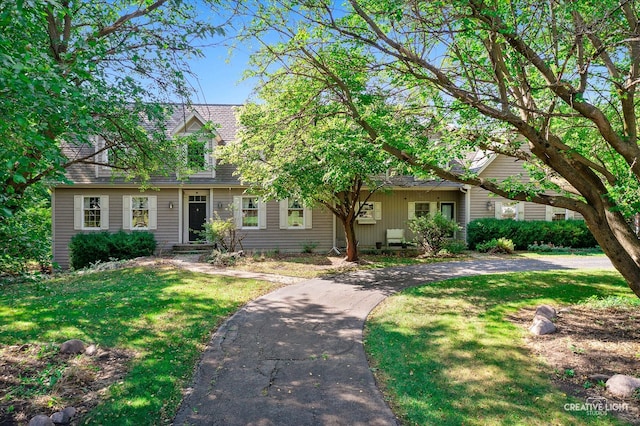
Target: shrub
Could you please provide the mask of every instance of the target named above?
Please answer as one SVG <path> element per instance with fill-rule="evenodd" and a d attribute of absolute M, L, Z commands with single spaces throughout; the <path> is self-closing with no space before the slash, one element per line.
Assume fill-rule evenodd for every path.
<path fill-rule="evenodd" d="M 467 226 L 467 239 L 470 249 L 475 249 L 478 244 L 492 239 L 507 238 L 512 240 L 516 249 L 525 250 L 529 246 L 541 241 L 549 245 L 576 248 L 589 248 L 597 246 L 597 242 L 588 229 L 584 221 L 578 220 L 556 221 L 552 222 L 542 221 L 525 221 L 503 220 L 491 218 L 483 218 L 471 221 Z"/>
<path fill-rule="evenodd" d="M 310 254 L 314 252 L 314 251 L 318 246 L 318 242 L 311 241 L 307 241 L 307 242 L 302 243 L 302 252 L 308 254 Z"/>
<path fill-rule="evenodd" d="M 35 262 L 43 266 L 51 265 L 51 214 L 48 199 L 39 201 L 18 212 L 13 216 L 5 217 L 0 220 L 0 275 L 5 273 L 13 275 L 25 273 L 30 262 Z"/>
<path fill-rule="evenodd" d="M 216 248 L 228 252 L 235 252 L 238 247 L 243 251 L 242 241 L 245 237 L 238 232 L 236 223 L 233 217 L 225 220 L 221 219 L 218 212 L 214 212 L 216 218 L 212 218 L 204 224 L 204 230 L 207 240 L 208 241 L 215 244 Z"/>
<path fill-rule="evenodd" d="M 479 252 L 496 253 L 504 253 L 509 254 L 513 253 L 514 249 L 514 243 L 510 239 L 502 238 L 492 239 L 483 243 L 477 244 L 476 248 Z"/>
<path fill-rule="evenodd" d="M 466 242 L 459 240 L 450 240 L 446 242 L 445 243 L 443 249 L 452 254 L 459 254 L 466 250 L 467 246 Z"/>
<path fill-rule="evenodd" d="M 152 233 L 144 231 L 139 231 L 128 233 L 122 231 L 112 234 L 106 231 L 97 233 L 76 234 L 71 240 L 69 244 L 71 263 L 72 268 L 77 269 L 84 268 L 96 262 L 104 262 L 112 260 L 119 260 L 130 259 L 142 256 L 148 256 L 154 253 L 156 246 L 155 236 Z"/>
<path fill-rule="evenodd" d="M 409 228 L 414 235 L 414 241 L 418 244 L 428 253 L 435 254 L 439 253 L 449 239 L 460 227 L 455 221 L 445 217 L 438 211 L 434 216 L 423 216 L 412 219 L 408 223 Z"/>

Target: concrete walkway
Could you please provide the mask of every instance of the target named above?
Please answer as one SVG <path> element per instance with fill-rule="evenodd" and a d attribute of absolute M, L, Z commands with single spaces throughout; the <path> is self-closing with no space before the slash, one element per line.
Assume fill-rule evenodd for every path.
<path fill-rule="evenodd" d="M 610 262 L 604 257 L 554 257 L 538 259 L 509 259 L 465 261 L 364 271 L 342 275 L 329 279 L 313 279 L 289 285 L 253 301 L 225 322 L 215 334 L 198 367 L 193 385 L 189 390 L 173 422 L 177 425 L 396 425 L 397 420 L 378 389 L 368 365 L 362 342 L 362 331 L 367 314 L 387 296 L 407 287 L 454 277 L 529 270 L 611 268 Z"/>

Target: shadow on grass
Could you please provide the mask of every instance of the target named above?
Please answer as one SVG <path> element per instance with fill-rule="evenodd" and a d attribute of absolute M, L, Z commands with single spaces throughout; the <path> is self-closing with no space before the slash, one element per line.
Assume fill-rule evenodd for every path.
<path fill-rule="evenodd" d="M 76 338 L 105 347 L 120 347 L 133 350 L 136 354 L 126 378 L 112 387 L 109 399 L 92 411 L 84 421 L 97 421 L 107 424 L 158 424 L 170 419 L 181 399 L 181 388 L 193 372 L 193 367 L 215 327 L 241 305 L 274 287 L 268 283 L 210 276 L 171 269 L 155 269 L 131 268 L 117 271 L 97 272 L 54 280 L 44 283 L 8 287 L 0 298 L 3 308 L 0 312 L 1 340 L 3 344 L 20 344 L 28 342 L 61 342 L 68 339 Z"/>
<path fill-rule="evenodd" d="M 563 407 L 568 401 L 565 395 L 553 389 L 544 367 L 525 350 L 522 340 L 524 330 L 503 319 L 506 314 L 522 307 L 544 303 L 559 305 L 577 303 L 594 295 L 601 297 L 614 294 L 631 295 L 624 281 L 615 272 L 526 272 L 447 280 L 409 289 L 387 300 L 367 322 L 367 350 L 387 390 L 391 395 L 398 412 L 408 424 L 440 425 L 483 424 L 584 424 L 590 421 L 599 424 L 616 424 L 616 419 L 589 417 L 587 412 L 566 412 Z"/>

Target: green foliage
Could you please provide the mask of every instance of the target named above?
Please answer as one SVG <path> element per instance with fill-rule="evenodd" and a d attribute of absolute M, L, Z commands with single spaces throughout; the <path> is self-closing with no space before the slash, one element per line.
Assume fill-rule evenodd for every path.
<path fill-rule="evenodd" d="M 47 285 L 29 284 L 13 285 L 3 288 L 0 297 L 2 312 L 0 338 L 4 345 L 30 345 L 60 343 L 71 338 L 78 338 L 107 350 L 123 351 L 134 356 L 128 361 L 126 374 L 110 387 L 98 405 L 87 412 L 76 415 L 81 424 L 124 425 L 159 425 L 171 423 L 183 397 L 182 391 L 190 382 L 203 348 L 209 341 L 213 330 L 241 306 L 279 285 L 263 281 L 235 279 L 166 268 L 131 268 L 122 270 L 67 275 L 47 281 Z M 48 385 L 50 375 L 41 372 L 35 376 L 44 380 L 40 392 L 60 397 L 62 407 L 67 405 L 65 393 L 52 394 Z M 20 385 L 13 382 L 4 387 L 10 395 L 16 395 Z M 76 368 L 74 356 L 66 360 L 68 366 Z M 59 374 L 55 371 L 51 371 L 55 378 Z"/>
<path fill-rule="evenodd" d="M 514 244 L 512 240 L 505 238 L 495 238 L 490 240 L 480 243 L 476 245 L 476 250 L 483 253 L 501 253 L 510 254 L 514 252 Z"/>
<path fill-rule="evenodd" d="M 76 234 L 71 240 L 69 244 L 71 266 L 75 269 L 81 269 L 97 262 L 103 262 L 114 260 L 132 259 L 137 257 L 153 255 L 156 245 L 155 237 L 153 233 L 145 231 L 137 231 L 128 233 L 121 230 L 116 233 L 102 232 L 84 233 Z"/>
<path fill-rule="evenodd" d="M 217 211 L 213 213 L 215 217 L 204 223 L 204 230 L 207 241 L 208 241 L 216 245 L 217 247 L 214 251 L 214 256 L 217 251 L 230 252 L 236 252 L 238 249 L 243 250 L 242 242 L 244 235 L 238 232 L 237 226 L 233 216 L 227 219 L 222 219 Z"/>
<path fill-rule="evenodd" d="M 438 254 L 445 245 L 448 239 L 452 237 L 454 233 L 460 229 L 460 226 L 453 220 L 446 217 L 439 212 L 437 212 L 433 215 L 420 216 L 408 221 L 408 226 L 410 230 L 414 235 L 414 241 L 420 245 L 426 253 L 434 254 Z"/>
<path fill-rule="evenodd" d="M 69 1 L 2 1 L 0 12 L 0 85 L 2 92 L 0 101 L 0 186 L 0 218 L 8 217 L 20 209 L 26 188 L 66 182 L 65 172 L 72 163 L 101 163 L 116 166 L 116 174 L 145 181 L 152 175 L 175 172 L 178 158 L 177 143 L 167 137 L 164 127 L 168 111 L 168 99 L 189 99 L 186 82 L 190 73 L 186 60 L 202 53 L 194 44 L 221 31 L 207 18 L 203 18 L 202 7 L 186 2 L 147 2 L 133 1 L 99 2 L 85 0 Z M 108 163 L 100 152 L 94 155 L 93 138 L 99 134 L 105 142 L 104 150 L 112 154 Z M 70 146 L 75 152 L 65 151 Z"/>
<path fill-rule="evenodd" d="M 311 241 L 307 241 L 303 243 L 302 244 L 302 252 L 308 254 L 312 254 L 317 247 L 318 246 L 318 242 Z"/>
<path fill-rule="evenodd" d="M 598 245 L 583 220 L 549 221 L 525 221 L 503 220 L 491 218 L 482 218 L 471 221 L 467 226 L 467 241 L 471 249 L 475 249 L 478 244 L 491 239 L 503 237 L 513 240 L 516 250 L 524 250 L 537 243 L 545 243 L 549 245 L 577 248 L 591 248 Z"/>
<path fill-rule="evenodd" d="M 48 196 L 41 198 L 28 192 L 29 200 L 24 202 L 23 208 L 15 214 L 0 221 L 0 274 L 18 274 L 26 272 L 29 262 L 35 262 L 43 266 L 48 266 L 51 261 L 51 214 Z"/>
<path fill-rule="evenodd" d="M 558 271 L 500 274 L 445 280 L 406 290 L 389 298 L 369 315 L 365 328 L 365 349 L 384 393 L 403 425 L 502 425 L 511 424 L 614 425 L 621 424 L 612 416 L 589 416 L 589 412 L 569 412 L 563 409 L 568 396 L 555 388 L 549 379 L 546 367 L 535 360 L 525 346 L 522 327 L 509 321 L 508 317 L 523 308 L 545 304 L 560 306 L 572 305 L 592 296 L 599 298 L 611 294 L 632 301 L 637 299 L 628 289 L 619 274 L 611 271 Z M 564 369 L 558 369 L 556 375 L 564 375 Z"/>
<path fill-rule="evenodd" d="M 460 254 L 467 250 L 467 243 L 461 240 L 449 240 L 445 242 L 443 249 L 452 254 Z"/>

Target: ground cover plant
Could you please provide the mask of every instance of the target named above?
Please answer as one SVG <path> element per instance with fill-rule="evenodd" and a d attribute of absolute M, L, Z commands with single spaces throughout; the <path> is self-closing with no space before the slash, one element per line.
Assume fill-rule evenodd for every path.
<path fill-rule="evenodd" d="M 575 391 L 589 386 L 593 392 L 603 392 L 602 386 L 595 381 L 585 386 L 592 369 L 604 368 L 603 373 L 611 373 L 612 366 L 601 344 L 615 336 L 619 341 L 611 358 L 624 358 L 627 362 L 617 362 L 615 369 L 627 369 L 618 373 L 638 375 L 639 339 L 637 331 L 640 324 L 633 296 L 618 273 L 562 271 L 501 274 L 448 280 L 410 289 L 389 298 L 373 311 L 366 325 L 366 348 L 376 375 L 395 412 L 405 424 L 436 425 L 537 424 L 617 424 L 629 419 L 618 420 L 612 411 L 604 415 L 587 411 L 569 411 L 564 408 L 567 403 L 585 403 L 585 394 Z M 570 341 L 561 333 L 551 338 L 528 338 L 527 328 L 532 320 L 532 308 L 543 303 L 559 306 L 576 305 L 573 316 L 567 313 L 558 320 L 558 327 L 573 330 Z M 614 300 L 618 310 L 627 307 L 628 311 L 598 311 L 601 327 L 592 322 L 594 309 L 602 309 L 592 304 L 594 300 Z M 633 400 L 628 411 L 617 413 L 638 419 L 637 400 Z M 587 335 L 601 343 L 597 349 L 586 346 L 579 335 Z M 589 363 L 574 358 L 590 355 Z M 528 346 L 527 340 L 537 343 L 538 347 Z M 542 347 L 546 341 L 552 344 L 547 350 Z M 600 334 L 591 332 L 595 324 Z M 554 384 L 566 384 L 559 390 Z"/>
<path fill-rule="evenodd" d="M 46 281 L 4 284 L 0 296 L 0 424 L 25 423 L 36 413 L 50 414 L 68 405 L 76 406 L 82 424 L 155 425 L 170 423 L 182 398 L 181 391 L 193 373 L 194 367 L 212 332 L 221 321 L 248 301 L 275 288 L 276 284 L 253 280 L 245 280 L 194 273 L 161 265 L 154 267 L 133 267 L 117 270 L 68 275 Z M 60 343 L 73 337 L 98 346 L 96 356 L 76 355 L 60 356 L 57 351 Z"/>

